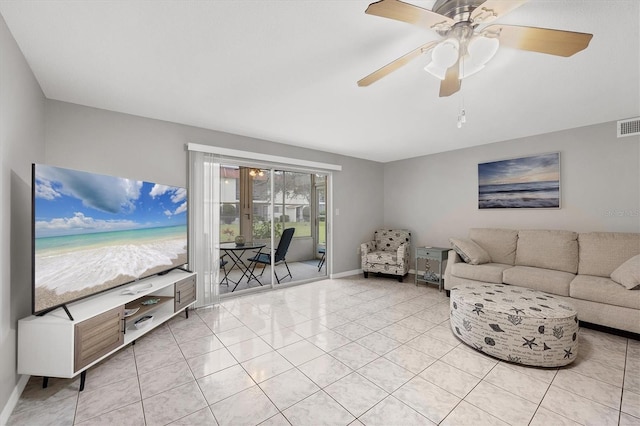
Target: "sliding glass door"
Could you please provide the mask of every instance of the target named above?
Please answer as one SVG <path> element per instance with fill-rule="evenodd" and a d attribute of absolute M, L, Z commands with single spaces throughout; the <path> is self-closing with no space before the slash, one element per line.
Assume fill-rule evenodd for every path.
<path fill-rule="evenodd" d="M 221 279 L 220 294 L 232 293 L 319 278 L 326 276 L 326 267 L 320 265 L 321 255 L 320 246 L 326 251 L 326 229 L 324 221 L 320 221 L 319 216 L 325 214 L 326 176 L 308 172 L 295 171 L 259 166 L 222 164 L 220 168 L 220 180 L 222 199 L 220 217 L 220 237 L 224 267 Z M 229 246 L 236 243 L 237 236 L 250 249 L 244 250 Z"/>
<path fill-rule="evenodd" d="M 235 159 L 226 159 L 212 154 L 192 151 L 190 155 L 190 260 L 189 265 L 198 275 L 198 306 L 217 303 L 221 296 L 259 290 L 320 279 L 327 276 L 327 264 L 323 262 L 328 255 L 326 214 L 329 174 Z"/>

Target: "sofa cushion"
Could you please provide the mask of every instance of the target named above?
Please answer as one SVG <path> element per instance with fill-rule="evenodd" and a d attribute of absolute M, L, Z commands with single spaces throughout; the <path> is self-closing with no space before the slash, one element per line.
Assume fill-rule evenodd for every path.
<path fill-rule="evenodd" d="M 492 262 L 501 264 L 514 265 L 515 261 L 518 234 L 517 230 L 493 228 L 472 228 L 469 232 L 469 238 L 475 242 L 485 250 L 486 250 L 490 257 Z"/>
<path fill-rule="evenodd" d="M 578 271 L 580 275 L 591 275 L 605 277 L 609 278 L 614 270 L 627 260 L 640 253 L 640 234 L 634 233 L 592 232 L 590 233 L 581 233 L 578 238 L 579 244 L 580 258 Z"/>
<path fill-rule="evenodd" d="M 570 290 L 570 284 L 576 275 L 566 272 L 535 267 L 521 266 L 516 266 L 504 271 L 503 276 L 503 282 L 507 284 L 525 287 L 558 295 L 569 296 Z"/>
<path fill-rule="evenodd" d="M 620 284 L 629 290 L 638 289 L 640 286 L 640 254 L 639 254 L 626 261 L 611 273 L 611 279 Z"/>
<path fill-rule="evenodd" d="M 577 233 L 569 231 L 547 230 L 521 230 L 518 234 L 517 252 L 515 264 L 521 266 L 529 266 L 571 273 L 574 274 L 578 271 L 578 248 Z"/>
<path fill-rule="evenodd" d="M 480 265 L 473 265 L 465 263 L 456 263 L 451 265 L 451 275 L 461 278 L 491 283 L 496 283 L 500 284 L 503 283 L 503 271 L 512 267 L 511 265 L 492 263 L 487 263 Z"/>
<path fill-rule="evenodd" d="M 636 309 L 640 309 L 640 291 L 630 291 L 608 278 L 589 275 L 578 275 L 572 282 L 570 286 L 570 297 L 585 300 Z"/>
<path fill-rule="evenodd" d="M 455 239 L 451 238 L 450 242 L 454 250 L 461 257 L 464 262 L 476 265 L 487 263 L 491 261 L 489 254 L 481 247 L 472 240 L 468 239 Z"/>

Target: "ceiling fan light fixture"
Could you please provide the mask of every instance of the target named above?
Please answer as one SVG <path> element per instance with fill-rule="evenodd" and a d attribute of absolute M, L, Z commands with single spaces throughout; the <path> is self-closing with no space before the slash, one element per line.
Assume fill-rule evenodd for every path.
<path fill-rule="evenodd" d="M 447 68 L 443 68 L 439 66 L 433 61 L 432 61 L 423 69 L 428 72 L 435 77 L 441 80 L 444 80 Z"/>
<path fill-rule="evenodd" d="M 469 55 L 476 61 L 484 65 L 494 57 L 499 47 L 499 38 L 492 38 L 481 36 L 476 36 L 469 42 L 468 51 Z"/>
<path fill-rule="evenodd" d="M 459 49 L 459 43 L 457 39 L 449 38 L 438 44 L 433 50 L 432 57 L 432 61 L 436 62 L 438 66 L 446 69 L 450 67 L 455 64 L 458 59 Z"/>
<path fill-rule="evenodd" d="M 499 47 L 499 42 L 497 38 L 490 38 L 482 36 L 476 36 L 478 37 L 473 37 L 468 46 L 467 51 L 468 53 L 461 60 L 460 78 L 466 78 L 476 73 L 484 68 L 486 64 L 495 56 Z"/>
<path fill-rule="evenodd" d="M 457 39 L 449 38 L 439 43 L 432 49 L 431 56 L 431 62 L 423 69 L 441 80 L 444 80 L 447 69 L 455 64 L 458 59 L 459 51 L 459 43 Z"/>

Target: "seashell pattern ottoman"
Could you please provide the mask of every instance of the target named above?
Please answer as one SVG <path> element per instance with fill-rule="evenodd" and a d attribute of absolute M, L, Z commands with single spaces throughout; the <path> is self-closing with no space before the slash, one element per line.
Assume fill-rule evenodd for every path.
<path fill-rule="evenodd" d="M 542 367 L 555 367 L 569 364 L 575 360 L 578 352 L 578 333 L 579 327 L 576 309 L 569 303 L 559 297 L 543 292 L 521 287 L 499 284 L 488 284 L 484 285 L 460 285 L 452 288 L 450 296 L 450 322 L 454 334 L 466 344 L 489 355 L 511 362 Z"/>

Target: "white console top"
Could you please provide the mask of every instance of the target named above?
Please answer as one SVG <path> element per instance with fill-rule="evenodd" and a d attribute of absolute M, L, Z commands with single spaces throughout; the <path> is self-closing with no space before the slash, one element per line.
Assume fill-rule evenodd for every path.
<path fill-rule="evenodd" d="M 68 304 L 67 307 L 74 319 L 74 322 L 80 322 L 119 306 L 124 305 L 132 301 L 141 297 L 155 292 L 185 278 L 192 276 L 194 273 L 184 271 L 175 269 L 164 275 L 156 275 L 94 295 L 82 300 Z M 60 322 L 69 323 L 70 320 L 63 308 L 61 307 L 39 317 L 33 315 L 22 320 L 25 321 L 45 320 L 52 323 Z M 134 286 L 141 290 L 137 293 L 133 294 L 125 291 Z M 152 285 L 147 287 L 148 283 Z"/>

